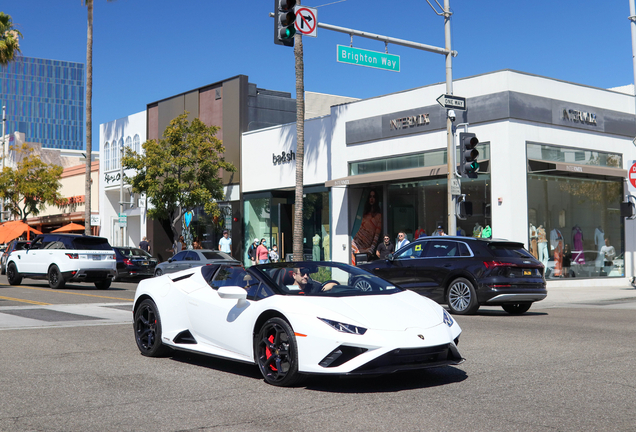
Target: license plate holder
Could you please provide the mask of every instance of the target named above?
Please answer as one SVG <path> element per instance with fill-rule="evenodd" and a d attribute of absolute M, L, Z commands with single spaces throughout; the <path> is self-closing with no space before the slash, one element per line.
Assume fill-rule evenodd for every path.
<path fill-rule="evenodd" d="M 523 272 L 523 276 L 531 276 L 532 274 L 532 270 L 530 270 L 524 269 Z"/>
<path fill-rule="evenodd" d="M 101 260 L 101 255 L 92 255 L 92 259 L 95 260 Z"/>

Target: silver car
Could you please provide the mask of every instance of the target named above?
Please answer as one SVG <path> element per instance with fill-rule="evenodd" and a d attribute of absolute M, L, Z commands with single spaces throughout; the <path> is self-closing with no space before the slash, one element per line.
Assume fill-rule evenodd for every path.
<path fill-rule="evenodd" d="M 185 250 L 178 253 L 169 259 L 157 265 L 154 274 L 156 276 L 160 276 L 167 273 L 172 273 L 190 268 L 202 266 L 209 264 L 222 263 L 232 263 L 230 264 L 240 263 L 227 253 L 214 250 L 204 249 L 198 249 L 194 250 Z"/>

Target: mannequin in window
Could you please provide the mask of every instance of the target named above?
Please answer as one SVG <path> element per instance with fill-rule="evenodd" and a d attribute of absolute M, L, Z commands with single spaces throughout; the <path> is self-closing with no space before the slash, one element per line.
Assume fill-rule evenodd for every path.
<path fill-rule="evenodd" d="M 537 241 L 538 247 L 538 260 L 542 262 L 545 268 L 547 266 L 548 258 L 547 241 L 547 237 L 545 229 L 542 224 L 537 229 L 537 233 L 538 237 Z"/>
<path fill-rule="evenodd" d="M 529 226 L 530 247 L 530 251 L 532 255 L 536 258 L 538 258 L 538 245 L 537 247 L 538 237 L 537 229 L 531 222 Z"/>
<path fill-rule="evenodd" d="M 578 224 L 573 227 L 572 232 L 573 251 L 572 252 L 572 263 L 581 265 L 585 264 L 585 260 L 583 250 L 583 232 Z"/>
<path fill-rule="evenodd" d="M 488 239 L 492 238 L 492 230 L 490 226 L 488 225 L 485 226 L 481 234 L 481 237 L 484 238 Z"/>
<path fill-rule="evenodd" d="M 482 234 L 483 228 L 479 223 L 475 223 L 475 225 L 473 229 L 473 237 L 478 238 L 480 238 Z"/>
<path fill-rule="evenodd" d="M 604 261 L 604 257 L 601 251 L 602 248 L 605 244 L 605 235 L 603 230 L 601 226 L 599 226 L 595 229 L 594 242 L 598 251 L 597 257 L 595 262 L 595 266 L 599 271 L 603 267 Z"/>
<path fill-rule="evenodd" d="M 312 239 L 313 246 L 312 251 L 312 260 L 315 261 L 320 261 L 320 242 L 321 238 L 319 234 L 317 232 Z"/>
<path fill-rule="evenodd" d="M 563 247 L 563 237 L 561 233 L 558 229 L 554 228 L 550 234 L 550 247 L 553 252 L 554 262 L 554 266 L 553 275 L 556 277 L 562 277 Z"/>
<path fill-rule="evenodd" d="M 360 226 L 351 243 L 352 255 L 352 262 L 355 266 L 355 254 L 360 253 L 366 253 L 368 257 L 374 254 L 379 239 L 382 226 L 382 214 L 378 202 L 377 195 L 375 190 L 370 190 Z"/>
<path fill-rule="evenodd" d="M 330 239 L 328 231 L 324 236 L 323 239 L 322 246 L 323 248 L 324 258 L 325 262 L 330 260 Z"/>

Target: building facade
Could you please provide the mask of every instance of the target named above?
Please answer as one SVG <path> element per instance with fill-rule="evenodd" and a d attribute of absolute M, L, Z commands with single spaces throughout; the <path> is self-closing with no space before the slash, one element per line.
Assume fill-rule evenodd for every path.
<path fill-rule="evenodd" d="M 161 100 L 147 105 L 147 139 L 161 140 L 164 131 L 172 119 L 187 111 L 189 120 L 199 118 L 205 125 L 221 127 L 216 136 L 223 141 L 226 161 L 233 163 L 237 170 L 233 173 L 222 173 L 225 197 L 219 204 L 221 211 L 221 218 L 211 218 L 200 208 L 193 210 L 192 218 L 188 218 L 182 227 L 182 232 L 188 244 L 197 238 L 204 248 L 216 249 L 223 230 L 228 230 L 233 240 L 232 255 L 241 256 L 243 232 L 241 200 L 241 141 L 243 132 L 295 121 L 296 115 L 296 103 L 289 93 L 262 89 L 251 83 L 246 75 L 239 75 L 215 83 Z M 164 221 L 149 220 L 147 224 L 148 238 L 155 248 L 155 256 L 162 260 L 169 258 L 169 250 L 173 242 L 171 230 Z"/>
<path fill-rule="evenodd" d="M 18 56 L 16 60 L 0 68 L 0 105 L 6 107 L 6 133 L 22 132 L 27 142 L 38 142 L 45 148 L 54 148 L 64 150 L 84 150 L 85 79 L 84 74 L 84 64 L 71 62 Z"/>
<path fill-rule="evenodd" d="M 122 173 L 132 175 L 131 171 L 122 172 L 121 159 L 123 147 L 130 148 L 139 154 L 143 151 L 142 146 L 146 139 L 146 110 L 132 115 L 100 125 L 100 171 L 99 182 L 100 200 L 99 211 L 102 230 L 101 235 L 109 240 L 110 244 L 114 246 L 137 246 L 146 233 L 146 201 L 143 195 L 133 193 L 130 185 L 126 183 L 122 177 Z"/>
<path fill-rule="evenodd" d="M 636 159 L 632 138 L 636 135 L 633 95 L 506 70 L 454 81 L 455 94 L 467 98 L 467 111 L 456 111 L 457 133 L 465 130 L 477 134 L 480 166 L 478 178 L 461 180 L 461 189 L 474 208 L 471 217 L 457 221 L 458 235 L 481 236 L 490 232 L 492 237 L 520 241 L 546 265 L 546 274 L 551 283 L 574 283 L 584 277 L 593 285 L 611 277 L 626 278 L 634 275 L 634 223 L 621 217 L 620 205 L 633 190 L 627 175 Z M 383 232 L 395 239 L 402 230 L 410 240 L 447 224 L 447 190 L 446 111 L 435 100 L 446 91 L 443 83 L 331 107 L 330 115 L 305 122 L 305 193 L 304 247 L 306 258 L 352 262 L 354 251 L 373 251 Z M 264 237 L 290 252 L 288 241 L 292 234 L 294 200 L 296 136 L 295 123 L 244 133 L 242 155 L 245 230 L 253 237 Z M 613 259 L 604 259 L 603 246 L 612 247 L 615 252 Z"/>

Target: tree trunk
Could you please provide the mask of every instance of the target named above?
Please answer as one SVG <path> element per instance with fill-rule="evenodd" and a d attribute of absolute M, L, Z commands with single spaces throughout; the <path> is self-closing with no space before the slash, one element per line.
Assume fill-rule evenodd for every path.
<path fill-rule="evenodd" d="M 93 0 L 86 0 L 88 15 L 87 46 L 86 77 L 86 166 L 85 189 L 85 235 L 91 235 L 91 173 L 92 151 L 92 59 L 93 37 Z"/>
<path fill-rule="evenodd" d="M 304 259 L 303 254 L 303 228 L 304 162 L 304 117 L 305 113 L 304 94 L 304 65 L 302 35 L 298 32 L 295 36 L 295 45 L 294 49 L 295 59 L 296 89 L 297 111 L 297 139 L 296 162 L 296 176 L 295 199 L 294 223 L 293 236 L 293 261 L 301 261 Z"/>

